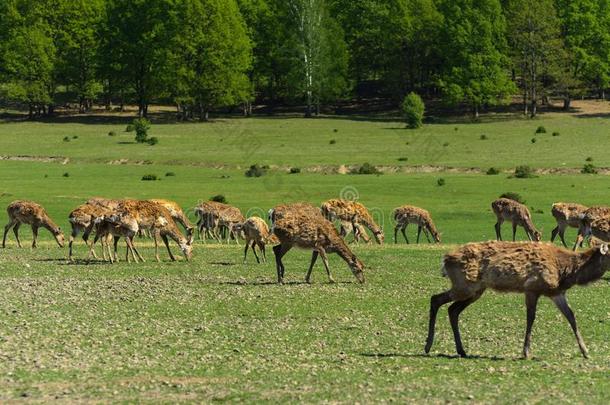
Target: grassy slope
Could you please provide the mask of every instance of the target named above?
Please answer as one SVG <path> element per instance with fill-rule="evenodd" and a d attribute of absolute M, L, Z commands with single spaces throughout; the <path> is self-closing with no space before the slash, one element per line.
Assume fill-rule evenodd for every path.
<path fill-rule="evenodd" d="M 518 361 L 525 320 L 522 296 L 489 294 L 463 314 L 462 330 L 467 350 L 478 357 L 462 360 L 436 355 L 455 353 L 445 310 L 440 312 L 438 339 L 431 357 L 422 356 L 429 296 L 448 286 L 438 273 L 440 255 L 450 246 L 354 247 L 368 267 L 367 285 L 357 286 L 339 258 L 332 256 L 331 267 L 340 284 L 328 285 L 318 265 L 312 286 L 300 284 L 308 261 L 308 252 L 290 252 L 286 259 L 289 286 L 274 286 L 274 265 L 241 265 L 241 247 L 196 246 L 194 263 L 65 265 L 65 252 L 53 247 L 45 230 L 42 250 L 16 249 L 11 235 L 8 249 L 0 252 L 0 401 L 25 395 L 35 399 L 181 400 L 212 399 L 291 401 L 422 400 L 433 402 L 491 401 L 510 402 L 518 400 L 604 403 L 610 392 L 608 376 L 610 314 L 607 309 L 608 278 L 590 287 L 570 291 L 570 300 L 593 358 L 583 362 L 567 324 L 547 300 L 541 302 L 533 340 L 534 361 Z M 534 220 L 548 235 L 554 223 L 548 212 L 553 200 L 579 201 L 589 204 L 608 203 L 610 184 L 607 176 L 544 176 L 527 180 L 476 174 L 388 174 L 381 176 L 359 176 L 273 173 L 260 179 L 246 179 L 240 167 L 254 162 L 305 166 L 363 162 L 394 164 L 395 156 L 409 155 L 408 165 L 426 162 L 403 145 L 412 133 L 384 129 L 398 124 L 329 120 L 314 121 L 258 119 L 222 122 L 211 125 L 159 125 L 154 128 L 162 143 L 154 147 L 116 144 L 120 140 L 104 135 L 115 126 L 34 124 L 0 124 L 0 155 L 62 155 L 79 158 L 72 164 L 0 161 L 0 207 L 17 198 L 31 198 L 42 202 L 65 229 L 69 210 L 92 195 L 172 198 L 187 207 L 220 192 L 243 210 L 262 214 L 278 201 L 308 200 L 314 203 L 354 191 L 383 221 L 387 236 L 391 240 L 390 209 L 410 202 L 431 210 L 447 244 L 492 238 L 493 218 L 488 203 L 504 191 L 519 191 L 534 209 Z M 449 142 L 441 163 L 465 167 L 493 165 L 507 168 L 523 161 L 536 166 L 581 166 L 586 155 L 595 157 L 594 164 L 608 167 L 606 150 L 586 136 L 607 137 L 599 120 L 567 117 L 471 125 L 431 125 L 420 132 Z M 260 141 L 254 155 L 247 155 L 236 130 L 245 123 Z M 230 163 L 226 170 L 159 163 L 178 160 L 183 154 L 185 161 Z M 528 141 L 539 124 L 561 132 L 560 138 L 547 134 L 534 146 Z M 151 165 L 107 165 L 93 162 L 120 158 L 153 160 Z M 176 172 L 159 182 L 141 182 L 142 174 Z M 529 154 L 499 145 L 498 137 L 527 148 Z M 80 136 L 69 144 L 61 141 L 64 135 Z M 307 134 L 295 140 L 279 134 Z M 338 140 L 335 150 L 327 145 L 332 137 Z M 447 179 L 444 187 L 435 185 L 438 177 Z M 537 156 L 534 148 L 552 148 Z M 491 138 L 485 142 L 478 139 L 482 132 Z M 24 228 L 23 239 L 29 242 L 30 232 Z M 144 256 L 153 257 L 149 245 Z M 466 154 L 465 147 L 479 148 Z M 85 255 L 81 245 L 76 254 Z"/>

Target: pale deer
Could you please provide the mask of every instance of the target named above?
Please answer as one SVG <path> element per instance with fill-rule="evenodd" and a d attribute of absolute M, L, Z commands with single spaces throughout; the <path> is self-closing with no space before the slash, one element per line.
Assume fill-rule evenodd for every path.
<path fill-rule="evenodd" d="M 588 236 L 592 236 L 605 242 L 610 242 L 610 207 L 600 206 L 595 206 L 587 209 L 579 218 L 579 232 L 573 250 L 576 250 L 577 246 L 582 245 L 583 240 Z"/>
<path fill-rule="evenodd" d="M 501 225 L 506 219 L 512 223 L 513 240 L 515 242 L 517 226 L 522 226 L 525 230 L 529 240 L 537 241 L 541 241 L 541 233 L 535 227 L 531 219 L 531 214 L 526 206 L 514 200 L 506 198 L 500 198 L 491 203 L 493 211 L 497 218 L 497 221 L 495 225 L 497 240 L 502 240 L 501 233 Z"/>
<path fill-rule="evenodd" d="M 42 206 L 32 201 L 24 200 L 17 200 L 9 204 L 7 211 L 9 219 L 9 223 L 5 227 L 3 237 L 2 247 L 4 248 L 6 244 L 6 239 L 8 231 L 12 228 L 18 245 L 21 249 L 22 246 L 19 237 L 18 231 L 21 224 L 27 224 L 31 225 L 33 235 L 32 248 L 37 248 L 38 229 L 42 227 L 50 231 L 53 235 L 59 247 L 64 247 L 64 235 L 60 227 L 55 224 Z"/>
<path fill-rule="evenodd" d="M 557 223 L 557 226 L 551 231 L 551 242 L 553 242 L 558 234 L 564 247 L 567 247 L 564 236 L 565 232 L 568 227 L 579 228 L 580 226 L 580 217 L 589 208 L 583 205 L 572 203 L 563 203 L 559 202 L 552 205 L 551 212 Z"/>
<path fill-rule="evenodd" d="M 257 254 L 256 249 L 257 246 L 262 254 L 262 261 L 266 262 L 266 244 L 269 243 L 278 242 L 275 235 L 271 234 L 267 224 L 261 217 L 250 217 L 244 223 L 237 226 L 237 230 L 244 233 L 243 234 L 245 241 L 244 257 L 243 262 L 246 262 L 248 249 L 250 246 L 258 264 L 261 260 Z"/>
<path fill-rule="evenodd" d="M 356 242 L 359 237 L 366 234 L 361 227 L 357 226 L 356 224 L 362 225 L 370 230 L 379 244 L 383 244 L 384 236 L 382 229 L 374 220 L 369 211 L 365 206 L 358 202 L 342 199 L 332 199 L 325 202 L 321 205 L 322 214 L 330 221 L 337 220 L 341 221 L 341 236 L 346 238 L 352 230 L 354 230 Z"/>
<path fill-rule="evenodd" d="M 393 216 L 396 223 L 394 230 L 394 243 L 397 243 L 397 235 L 399 228 L 407 244 L 409 243 L 406 233 L 406 229 L 409 224 L 413 224 L 417 225 L 417 238 L 416 243 L 419 243 L 421 232 L 423 231 L 429 244 L 431 241 L 428 234 L 431 234 L 435 242 L 440 243 L 440 236 L 430 214 L 427 210 L 417 207 L 408 205 L 404 205 L 393 210 Z"/>
<path fill-rule="evenodd" d="M 121 237 L 125 238 L 127 247 L 126 254 L 126 261 L 130 262 L 130 252 L 133 259 L 137 264 L 138 258 L 143 262 L 145 261 L 134 245 L 134 239 L 139 230 L 139 226 L 136 219 L 124 211 L 119 211 L 106 216 L 96 218 L 94 221 L 96 226 L 96 234 L 94 243 L 99 239 L 102 244 L 102 249 L 104 260 L 106 260 L 106 251 L 110 262 L 118 261 L 117 248 L 118 241 Z M 110 242 L 113 242 L 114 247 L 113 251 L 111 251 Z"/>
<path fill-rule="evenodd" d="M 102 205 L 88 204 L 87 203 L 79 206 L 72 211 L 70 213 L 68 218 L 72 229 L 69 241 L 69 260 L 73 261 L 73 244 L 76 237 L 83 231 L 83 241 L 88 245 L 89 251 L 88 258 L 92 256 L 97 259 L 97 256 L 94 249 L 94 242 L 88 243 L 88 238 L 95 225 L 95 220 L 112 214 L 113 211 Z"/>
<path fill-rule="evenodd" d="M 152 199 L 148 201 L 151 201 L 161 205 L 167 209 L 170 213 L 175 222 L 179 223 L 185 229 L 186 237 L 192 245 L 194 238 L 194 227 L 189 220 L 180 206 L 176 202 L 168 200 L 162 199 Z"/>

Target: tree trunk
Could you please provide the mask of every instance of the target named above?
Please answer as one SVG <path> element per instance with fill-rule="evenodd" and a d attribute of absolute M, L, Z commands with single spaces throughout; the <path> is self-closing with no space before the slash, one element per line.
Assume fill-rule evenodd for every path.
<path fill-rule="evenodd" d="M 30 120 L 34 118 L 34 108 L 33 104 L 30 103 L 29 106 L 29 110 L 28 117 Z"/>
<path fill-rule="evenodd" d="M 524 89 L 523 96 L 523 114 L 527 116 L 528 114 L 528 97 L 527 89 Z"/>
<path fill-rule="evenodd" d="M 473 107 L 473 116 L 475 120 L 478 120 L 479 118 L 479 106 L 475 104 Z"/>
<path fill-rule="evenodd" d="M 536 117 L 537 111 L 537 103 L 535 98 L 532 98 L 531 103 L 531 118 L 532 118 Z"/>
<path fill-rule="evenodd" d="M 563 110 L 568 111 L 570 108 L 571 102 L 571 98 L 569 96 L 565 96 L 567 97 L 564 97 Z"/>

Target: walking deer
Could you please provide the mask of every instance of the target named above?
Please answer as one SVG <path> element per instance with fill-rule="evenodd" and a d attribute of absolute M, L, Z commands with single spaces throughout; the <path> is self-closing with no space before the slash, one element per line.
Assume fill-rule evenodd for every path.
<path fill-rule="evenodd" d="M 553 242 L 558 234 L 564 247 L 567 247 L 564 237 L 565 232 L 568 227 L 579 228 L 580 226 L 580 217 L 588 208 L 583 205 L 574 203 L 563 203 L 560 202 L 552 204 L 551 212 L 557 223 L 557 226 L 551 231 L 551 242 Z"/>

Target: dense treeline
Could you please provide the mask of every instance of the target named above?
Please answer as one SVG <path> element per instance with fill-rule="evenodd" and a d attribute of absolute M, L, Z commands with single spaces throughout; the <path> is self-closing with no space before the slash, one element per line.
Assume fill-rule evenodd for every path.
<path fill-rule="evenodd" d="M 425 97 L 437 97 L 452 105 L 467 105 L 475 116 L 482 109 L 507 102 L 511 95 L 522 94 L 525 113 L 535 115 L 537 107 L 550 96 L 563 98 L 566 109 L 572 98 L 592 94 L 603 98 L 610 81 L 610 0 L 294 0 L 3 0 L 0 4 L 0 100 L 29 107 L 31 117 L 53 113 L 54 105 L 77 104 L 84 113 L 96 102 L 119 109 L 126 103 L 135 103 L 144 117 L 151 103 L 173 103 L 180 119 L 207 118 L 211 109 L 240 106 L 247 115 L 253 102 L 271 105 L 306 105 L 306 115 L 318 114 L 320 106 L 352 98 L 382 98 L 398 102 L 411 90 Z"/>

